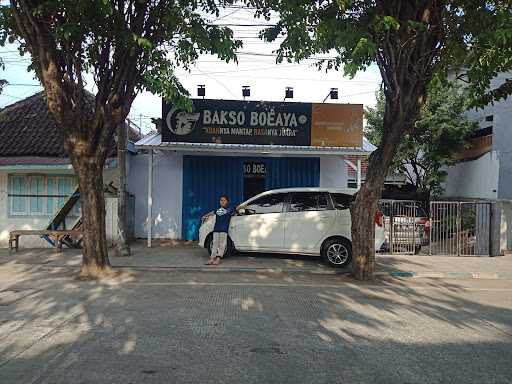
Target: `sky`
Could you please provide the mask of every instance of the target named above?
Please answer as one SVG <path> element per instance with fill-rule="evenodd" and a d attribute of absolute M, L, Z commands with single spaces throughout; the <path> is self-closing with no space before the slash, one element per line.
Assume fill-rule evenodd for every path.
<path fill-rule="evenodd" d="M 221 11 L 219 18 L 210 18 L 211 22 L 217 24 L 228 24 L 233 29 L 235 38 L 240 38 L 244 44 L 237 55 L 239 64 L 222 62 L 214 56 L 204 54 L 189 71 L 180 68 L 177 73 L 180 80 L 192 97 L 196 97 L 197 85 L 202 84 L 206 86 L 206 98 L 219 99 L 242 99 L 242 86 L 248 85 L 251 89 L 251 97 L 247 100 L 283 101 L 286 87 L 294 87 L 294 99 L 287 101 L 304 102 L 322 102 L 329 92 L 330 88 L 339 88 L 339 100 L 328 100 L 326 102 L 363 104 L 368 107 L 376 104 L 375 94 L 381 83 L 380 73 L 376 65 L 372 65 L 365 72 L 360 72 L 352 79 L 343 76 L 342 71 L 320 71 L 314 66 L 315 60 L 306 60 L 298 64 L 283 63 L 276 64 L 275 50 L 279 47 L 278 43 L 269 44 L 260 40 L 257 35 L 261 28 L 255 24 L 268 24 L 265 20 L 254 19 L 253 10 L 242 7 L 235 7 Z M 33 72 L 27 72 L 27 65 L 31 62 L 28 57 L 20 57 L 14 44 L 6 47 L 0 47 L 0 55 L 6 67 L 0 73 L 0 78 L 6 79 L 9 83 L 0 96 L 0 108 L 43 90 Z M 151 117 L 161 117 L 161 97 L 147 92 L 141 92 L 134 101 L 129 117 L 134 123 L 140 126 L 143 132 L 147 132 L 153 128 Z M 87 89 L 94 92 L 94 84 L 90 76 Z"/>

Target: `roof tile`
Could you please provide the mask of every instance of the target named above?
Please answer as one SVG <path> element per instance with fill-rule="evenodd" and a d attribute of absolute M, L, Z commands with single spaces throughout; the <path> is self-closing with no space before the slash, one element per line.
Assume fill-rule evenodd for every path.
<path fill-rule="evenodd" d="M 58 129 L 55 119 L 48 109 L 44 92 L 39 92 L 27 98 L 3 108 L 0 112 L 0 157 L 34 156 L 41 157 L 47 157 L 68 158 L 67 154 L 64 148 L 64 137 L 60 129 Z M 130 127 L 129 136 L 130 140 L 136 140 L 140 138 L 137 132 Z M 113 141 L 111 155 L 115 155 L 115 146 Z"/>

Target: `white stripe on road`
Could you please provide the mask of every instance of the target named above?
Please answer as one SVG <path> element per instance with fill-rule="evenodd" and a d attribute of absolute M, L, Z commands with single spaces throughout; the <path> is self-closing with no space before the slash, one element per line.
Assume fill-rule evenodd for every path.
<path fill-rule="evenodd" d="M 242 282 L 238 283 L 222 282 L 178 282 L 146 283 L 133 283 L 127 282 L 125 283 L 119 283 L 125 286 L 196 286 L 200 287 L 205 286 L 243 286 L 266 287 L 279 287 L 330 288 L 336 288 L 340 289 L 347 288 L 354 288 L 359 290 L 364 289 L 371 289 L 375 287 L 378 287 L 386 289 L 401 289 L 404 287 L 398 286 L 367 285 L 363 287 L 356 284 L 343 282 L 338 284 L 316 284 L 300 283 L 296 284 L 290 283 L 260 283 Z M 480 288 L 462 287 L 456 287 L 457 290 L 476 291 L 495 291 L 512 292 L 512 288 Z M 409 286 L 407 287 L 417 290 L 442 290 L 453 289 L 449 287 L 433 287 Z"/>

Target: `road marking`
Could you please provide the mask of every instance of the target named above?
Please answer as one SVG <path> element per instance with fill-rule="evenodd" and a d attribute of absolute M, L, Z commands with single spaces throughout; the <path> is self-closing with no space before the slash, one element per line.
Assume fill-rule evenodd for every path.
<path fill-rule="evenodd" d="M 195 286 L 199 287 L 216 286 L 243 286 L 266 287 L 287 287 L 294 288 L 298 287 L 311 288 L 335 288 L 339 289 L 348 288 L 364 289 L 378 287 L 386 289 L 401 289 L 404 287 L 398 286 L 393 286 L 387 285 L 383 287 L 379 284 L 361 286 L 353 283 L 341 282 L 338 284 L 326 284 L 304 283 L 280 283 L 236 282 L 232 283 L 228 282 L 163 282 L 159 283 L 155 282 L 149 283 L 139 282 L 120 283 L 125 286 Z M 474 291 L 495 291 L 512 292 L 512 288 L 481 288 L 465 287 L 455 287 L 459 290 Z M 453 288 L 447 287 L 435 287 L 407 286 L 416 290 L 448 290 Z"/>

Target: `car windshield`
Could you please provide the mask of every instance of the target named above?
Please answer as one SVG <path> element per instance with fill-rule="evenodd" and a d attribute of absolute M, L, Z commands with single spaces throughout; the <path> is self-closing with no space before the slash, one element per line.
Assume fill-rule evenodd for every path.
<path fill-rule="evenodd" d="M 350 208 L 350 205 L 353 200 L 354 202 L 355 196 L 347 194 L 339 193 L 331 193 L 331 195 L 335 209 L 342 210 Z"/>
<path fill-rule="evenodd" d="M 274 213 L 278 213 L 282 211 L 284 202 L 287 194 L 281 193 L 276 193 L 263 196 L 254 200 L 246 204 L 245 214 L 257 214 Z"/>

